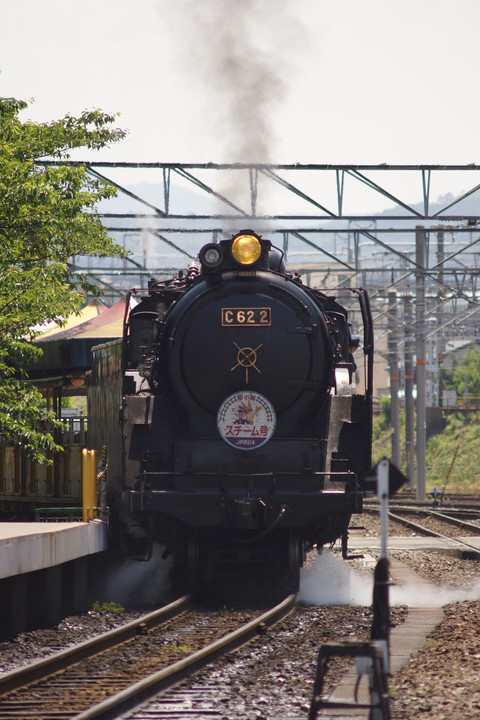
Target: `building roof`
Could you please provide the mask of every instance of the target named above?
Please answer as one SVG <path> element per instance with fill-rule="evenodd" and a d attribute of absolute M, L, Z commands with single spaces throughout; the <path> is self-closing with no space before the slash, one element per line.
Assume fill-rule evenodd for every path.
<path fill-rule="evenodd" d="M 43 328 L 38 336 L 37 335 L 36 342 L 41 341 L 51 336 L 64 331 L 81 324 L 95 317 L 108 310 L 107 306 L 97 299 L 94 299 L 78 313 L 72 313 L 69 317 L 65 318 L 64 324 L 60 326 L 56 323 L 51 323 Z"/>
<path fill-rule="evenodd" d="M 85 374 L 91 367 L 91 349 L 95 346 L 122 337 L 125 311 L 125 300 L 121 300 L 110 308 L 102 308 L 100 312 L 92 314 L 88 319 L 75 323 L 74 318 L 69 319 L 63 328 L 57 326 L 56 330 L 50 329 L 36 338 L 35 342 L 42 350 L 42 357 L 28 368 L 29 377 L 40 388 L 63 387 L 66 394 L 83 394 L 85 390 Z"/>

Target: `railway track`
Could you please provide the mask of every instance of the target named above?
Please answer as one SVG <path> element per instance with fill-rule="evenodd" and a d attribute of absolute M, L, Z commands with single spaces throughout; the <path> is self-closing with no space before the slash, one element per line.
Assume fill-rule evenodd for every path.
<path fill-rule="evenodd" d="M 206 614 L 192 608 L 192 598 L 187 596 L 134 622 L 50 657 L 6 674 L 0 678 L 0 720 L 6 720 L 34 718 L 38 720 L 86 720 L 114 718 L 170 687 L 212 661 L 254 638 L 287 614 L 293 607 L 295 596 L 291 595 L 273 608 L 252 618 L 250 613 L 241 612 L 233 613 L 218 612 Z"/>
<path fill-rule="evenodd" d="M 395 512 L 389 511 L 389 519 L 406 527 L 421 535 L 445 539 L 458 544 L 461 550 L 480 558 L 480 549 L 477 545 L 470 543 L 464 539 L 465 536 L 480 537 L 480 524 L 478 524 L 479 513 L 469 515 L 471 519 L 477 519 L 477 523 L 466 520 L 464 518 L 430 509 L 396 506 Z M 369 512 L 379 512 L 378 508 L 370 507 Z M 418 516 L 423 517 L 425 524 L 418 522 Z"/>
<path fill-rule="evenodd" d="M 467 509 L 471 508 L 480 511 L 480 497 L 478 494 L 450 493 L 450 492 L 442 494 L 441 490 L 437 495 L 437 499 L 442 507 L 449 508 Z M 432 503 L 434 499 L 432 494 L 428 494 L 428 500 L 422 501 L 417 500 L 414 491 L 406 491 L 404 490 L 396 495 L 393 504 L 398 505 L 416 507 L 426 509 L 424 508 L 432 507 Z M 367 500 L 368 505 L 371 500 Z"/>
<path fill-rule="evenodd" d="M 281 624 L 281 632 L 273 632 L 263 635 L 261 626 L 259 637 L 242 653 L 238 653 L 198 675 L 192 683 L 192 670 L 186 670 L 187 679 L 172 690 L 157 695 L 157 691 L 149 690 L 154 699 L 136 710 L 127 710 L 122 707 L 106 708 L 106 714 L 95 714 L 90 705 L 83 710 L 73 706 L 65 708 L 69 700 L 62 700 L 60 694 L 55 696 L 54 710 L 49 716 L 38 713 L 45 683 L 50 684 L 50 680 L 35 684 L 33 701 L 24 696 L 22 705 L 2 705 L 2 700 L 13 700 L 13 692 L 0 698 L 0 720 L 25 720 L 44 717 L 59 720 L 66 718 L 124 717 L 124 713 L 136 720 L 149 720 L 156 718 L 175 720 L 234 717 L 243 720 L 253 717 L 275 717 L 280 718 L 307 717 L 310 702 L 318 649 L 321 644 L 355 636 L 368 639 L 371 628 L 370 615 L 361 608 L 336 607 L 328 608 L 298 605 Z M 173 656 L 183 655 L 188 641 L 196 652 L 199 639 L 187 640 L 189 631 L 197 622 L 188 606 L 184 613 L 187 617 L 183 632 L 174 618 L 160 628 L 163 644 L 170 646 Z M 436 582 L 443 583 L 447 572 L 456 577 L 464 562 L 457 553 L 446 560 L 437 552 L 434 562 L 417 561 L 417 566 Z M 117 661 L 104 651 L 97 667 L 90 665 L 88 671 L 94 684 L 90 691 L 90 698 L 101 691 L 101 684 L 105 679 L 113 686 L 116 681 Z M 335 667 L 331 678 L 327 677 L 329 695 L 337 686 L 339 697 L 350 697 L 343 686 L 343 675 L 346 669 Z M 411 619 L 411 629 L 399 627 L 401 650 L 405 651 L 405 639 L 424 617 L 431 619 L 432 612 L 421 608 Z M 140 618 L 134 638 L 147 644 L 161 644 L 152 630 L 148 629 Z M 405 618 L 405 608 L 391 608 L 395 624 Z M 77 686 L 73 686 L 68 677 L 63 676 L 63 685 L 75 694 Z M 470 608 L 461 622 L 471 631 Z M 251 618 L 251 613 L 244 612 L 237 620 L 245 625 Z M 133 675 L 134 653 L 130 650 L 129 672 Z M 143 645 L 138 650 L 143 663 L 148 659 Z M 362 567 L 362 561 L 351 559 L 349 565 Z M 160 672 L 160 660 L 157 654 L 155 661 Z M 451 645 L 456 648 L 460 644 L 457 638 Z M 209 629 L 204 621 L 205 635 L 209 635 Z M 363 515 L 357 519 L 361 525 Z M 404 716 L 414 717 L 414 712 Z M 446 690 L 445 697 L 452 697 Z"/>
<path fill-rule="evenodd" d="M 463 514 L 460 516 L 435 510 L 418 510 L 414 513 L 411 511 L 402 511 L 391 514 L 401 521 L 406 523 L 413 516 L 419 516 L 424 518 L 428 525 L 422 526 L 427 533 L 431 531 L 430 525 L 433 521 L 437 527 L 445 526 L 449 532 L 444 534 L 454 537 L 457 533 L 457 529 L 464 534 L 469 534 L 475 536 L 480 535 L 480 525 L 478 522 L 479 514 L 472 514 L 468 521 Z M 472 519 L 477 521 L 472 523 Z"/>

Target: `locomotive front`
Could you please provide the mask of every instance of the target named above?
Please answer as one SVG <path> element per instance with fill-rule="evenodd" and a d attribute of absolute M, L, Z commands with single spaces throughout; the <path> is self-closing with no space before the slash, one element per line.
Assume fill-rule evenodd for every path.
<path fill-rule="evenodd" d="M 200 267 L 166 283 L 151 282 L 148 296 L 131 312 L 125 335 L 125 380 L 123 398 L 125 504 L 147 529 L 148 536 L 166 542 L 191 578 L 208 577 L 223 561 L 263 562 L 285 574 L 296 585 L 305 547 L 332 542 L 345 532 L 352 512 L 361 510 L 361 476 L 370 466 L 368 427 L 371 407 L 366 396 L 338 393 L 339 372 L 351 379 L 352 370 L 348 354 L 349 334 L 347 312 L 335 300 L 307 287 L 285 271 L 281 253 L 254 232 L 244 231 L 232 239 L 206 245 L 199 254 Z"/>

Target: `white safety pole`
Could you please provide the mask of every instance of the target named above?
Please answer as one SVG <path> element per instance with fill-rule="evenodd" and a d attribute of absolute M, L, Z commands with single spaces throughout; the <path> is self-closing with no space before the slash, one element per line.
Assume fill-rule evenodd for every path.
<path fill-rule="evenodd" d="M 387 556 L 388 522 L 389 486 L 389 463 L 387 459 L 383 459 L 379 464 L 377 470 L 377 494 L 380 504 L 381 547 L 381 558 L 386 560 Z"/>

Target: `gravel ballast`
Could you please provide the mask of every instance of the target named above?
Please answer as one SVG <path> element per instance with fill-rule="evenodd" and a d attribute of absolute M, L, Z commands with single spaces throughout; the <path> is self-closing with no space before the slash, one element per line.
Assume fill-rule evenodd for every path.
<path fill-rule="evenodd" d="M 436 720 L 467 720 L 480 717 L 480 637 L 477 630 L 480 624 L 480 564 L 474 560 L 438 553 L 395 551 L 395 557 L 411 566 L 417 574 L 448 590 L 450 601 L 444 606 L 445 618 L 427 639 L 424 648 L 413 656 L 401 672 L 390 680 L 392 718 L 414 718 Z M 212 682 L 219 681 L 216 710 L 221 712 L 221 717 L 238 720 L 257 720 L 307 717 L 310 702 L 318 648 L 324 642 L 368 637 L 371 623 L 370 607 L 340 605 L 329 607 L 299 605 L 295 612 L 283 621 L 278 634 L 271 632 L 239 651 L 233 653 L 219 666 L 204 675 Z M 4 672 L 133 619 L 141 613 L 137 610 L 127 610 L 123 613 L 91 612 L 86 615 L 67 618 L 55 627 L 21 634 L 12 641 L 0 643 L 0 672 Z M 378 533 L 378 522 L 375 517 L 365 514 L 354 519 L 354 525 L 365 527 L 364 534 L 372 536 Z M 362 558 L 347 561 L 357 577 L 371 572 Z M 327 689 L 332 690 L 336 679 L 344 672 L 344 668 L 337 664 L 330 673 Z M 393 623 L 401 622 L 405 613 L 405 608 L 397 608 L 392 611 Z M 390 528 L 391 533 L 409 535 L 408 531 Z M 463 600 L 465 587 L 470 594 Z M 340 561 L 340 553 L 335 551 L 336 560 Z"/>

